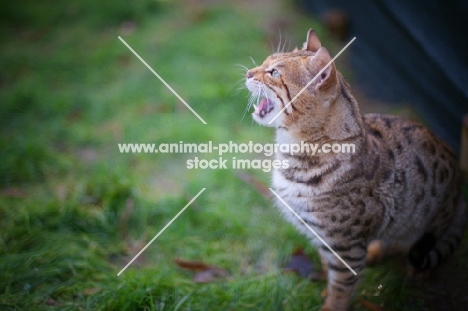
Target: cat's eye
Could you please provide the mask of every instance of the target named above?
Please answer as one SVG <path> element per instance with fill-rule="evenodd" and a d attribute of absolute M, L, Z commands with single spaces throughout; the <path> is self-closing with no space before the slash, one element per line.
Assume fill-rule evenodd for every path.
<path fill-rule="evenodd" d="M 274 77 L 279 77 L 280 75 L 279 71 L 276 69 L 272 69 L 270 72 L 271 76 Z"/>

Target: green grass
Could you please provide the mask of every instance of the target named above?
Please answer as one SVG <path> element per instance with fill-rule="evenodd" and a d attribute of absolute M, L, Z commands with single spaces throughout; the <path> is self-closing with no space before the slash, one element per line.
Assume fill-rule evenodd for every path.
<path fill-rule="evenodd" d="M 245 90 L 237 91 L 245 74 L 236 64 L 251 66 L 250 56 L 260 63 L 271 51 L 268 13 L 254 7 L 228 5 L 182 6 L 178 2 L 149 0 L 138 2 L 83 1 L 77 4 L 22 2 L 22 6 L 12 3 L 0 15 L 2 49 L 0 53 L 0 117 L 2 123 L 0 141 L 0 310 L 13 310 L 319 310 L 324 283 L 312 283 L 280 271 L 295 247 L 303 246 L 319 268 L 317 255 L 305 239 L 283 220 L 271 203 L 239 179 L 235 170 L 186 170 L 185 161 L 195 155 L 167 154 L 119 154 L 117 143 L 226 142 L 272 142 L 273 132 L 254 124 L 248 114 L 243 118 L 247 102 Z M 421 302 L 408 306 L 406 302 L 411 290 L 401 271 L 387 263 L 381 268 L 369 268 L 357 292 L 373 301 L 398 310 L 417 310 Z M 228 280 L 202 285 L 192 283 L 192 274 L 178 269 L 172 260 L 177 258 L 201 261 L 223 268 L 231 274 Z M 121 35 L 209 124 L 204 126 L 118 39 Z M 145 252 L 142 256 L 119 277 L 118 273 L 139 249 L 167 224 L 202 187 L 207 189 Z M 321 29 L 318 23 L 289 9 L 285 13 L 295 22 L 289 26 L 292 43 L 301 43 L 306 29 L 311 26 Z M 133 21 L 137 25 L 131 34 L 124 34 L 122 23 Z M 253 169 L 251 174 L 268 184 L 269 174 Z M 379 284 L 386 284 L 379 297 L 373 296 Z M 332 43 L 323 32 L 323 41 Z"/>

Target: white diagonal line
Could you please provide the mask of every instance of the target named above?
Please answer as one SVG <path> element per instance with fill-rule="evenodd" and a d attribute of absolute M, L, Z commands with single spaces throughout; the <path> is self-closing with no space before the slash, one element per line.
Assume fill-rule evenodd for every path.
<path fill-rule="evenodd" d="M 119 36 L 120 37 L 118 37 L 127 48 L 132 51 L 135 56 L 156 76 L 182 103 L 184 103 L 187 108 L 196 116 L 200 119 L 200 121 L 206 125 L 207 123 L 193 110 L 189 104 L 187 104 L 185 100 L 175 92 L 175 91 L 169 84 L 165 82 L 165 80 L 150 67 L 133 49 Z"/>
<path fill-rule="evenodd" d="M 322 238 L 304 221 L 287 203 L 271 188 L 268 189 L 288 208 L 305 226 L 323 243 L 340 261 L 355 275 L 357 275 L 357 273 L 339 256 Z"/>
<path fill-rule="evenodd" d="M 206 188 L 203 188 L 199 193 L 188 202 L 186 206 L 182 208 L 182 209 L 155 237 L 149 242 L 146 245 L 126 266 L 116 275 L 119 276 L 133 263 L 134 259 L 135 261 L 146 249 L 150 245 L 168 228 L 190 205 L 202 192 L 206 190 Z"/>
<path fill-rule="evenodd" d="M 346 46 L 342 48 L 340 52 L 330 61 L 326 64 L 324 68 L 318 72 L 316 76 L 299 92 L 291 99 L 287 105 L 277 113 L 273 119 L 268 122 L 268 124 L 270 124 L 286 109 L 291 105 L 293 101 L 297 99 L 297 97 L 315 81 L 317 77 L 319 77 L 325 69 L 333 63 L 341 54 L 341 53 L 345 51 L 349 46 L 356 38 L 355 36 Z"/>

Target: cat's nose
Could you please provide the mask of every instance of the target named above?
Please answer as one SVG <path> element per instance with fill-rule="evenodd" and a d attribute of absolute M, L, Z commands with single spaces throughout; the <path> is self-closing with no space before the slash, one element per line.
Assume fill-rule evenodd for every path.
<path fill-rule="evenodd" d="M 253 74 L 249 69 L 246 74 L 246 78 L 248 78 L 248 79 L 253 77 Z"/>

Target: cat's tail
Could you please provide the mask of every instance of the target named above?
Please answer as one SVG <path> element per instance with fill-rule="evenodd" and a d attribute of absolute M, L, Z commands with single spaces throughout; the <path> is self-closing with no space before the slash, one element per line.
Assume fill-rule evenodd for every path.
<path fill-rule="evenodd" d="M 460 242 L 464 232 L 467 215 L 466 206 L 463 194 L 461 192 L 458 202 L 458 204 L 451 223 L 441 237 L 437 241 L 433 233 L 425 233 L 411 249 L 408 256 L 410 262 L 417 270 L 427 270 L 435 268 L 451 256 Z"/>

